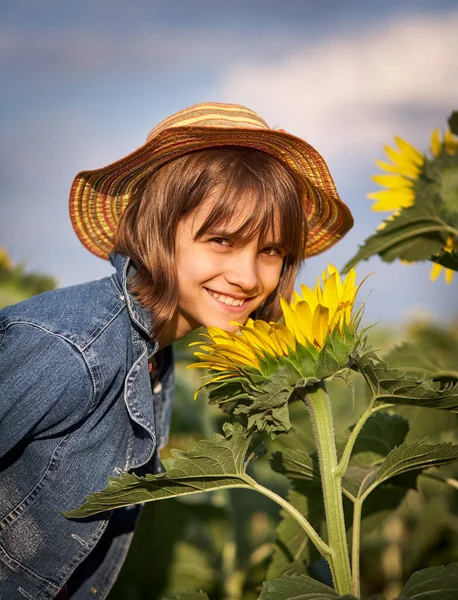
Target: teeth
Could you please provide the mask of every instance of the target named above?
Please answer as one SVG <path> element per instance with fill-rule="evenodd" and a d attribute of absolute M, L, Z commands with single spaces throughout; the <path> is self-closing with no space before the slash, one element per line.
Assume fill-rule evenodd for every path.
<path fill-rule="evenodd" d="M 226 304 L 225 305 L 237 307 L 242 306 L 245 300 L 246 299 L 236 299 L 229 296 L 227 296 L 223 294 L 218 294 L 209 290 L 208 290 L 210 294 L 222 303 Z"/>

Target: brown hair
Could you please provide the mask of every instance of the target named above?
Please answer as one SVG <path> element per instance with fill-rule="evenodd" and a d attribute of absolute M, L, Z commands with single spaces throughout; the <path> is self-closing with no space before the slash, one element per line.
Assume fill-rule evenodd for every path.
<path fill-rule="evenodd" d="M 296 274 L 304 255 L 307 232 L 307 225 L 303 203 L 304 190 L 301 182 L 275 158 L 259 150 L 237 147 L 224 147 L 190 153 L 174 160 L 157 170 L 134 195 L 121 217 L 114 242 L 114 251 L 132 258 L 137 273 L 129 281 L 130 289 L 145 307 L 149 308 L 153 315 L 153 335 L 157 335 L 172 317 L 178 304 L 178 284 L 175 263 L 175 241 L 178 224 L 196 210 L 204 199 L 211 195 L 214 202 L 206 219 L 195 236 L 196 240 L 217 226 L 227 225 L 240 210 L 240 201 L 246 206 L 247 197 L 254 200 L 253 209 L 231 238 L 239 244 L 259 236 L 261 243 L 273 232 L 278 231 L 280 236 L 278 242 L 285 254 L 278 287 L 251 316 L 267 320 L 277 320 L 281 315 L 278 294 L 290 299 Z"/>

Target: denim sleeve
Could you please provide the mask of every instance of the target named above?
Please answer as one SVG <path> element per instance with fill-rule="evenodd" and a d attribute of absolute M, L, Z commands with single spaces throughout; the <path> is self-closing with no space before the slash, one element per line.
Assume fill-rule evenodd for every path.
<path fill-rule="evenodd" d="M 58 434 L 73 426 L 88 414 L 94 398 L 94 390 L 91 376 L 80 351 L 64 338 L 32 324 L 21 322 L 17 322 L 8 326 L 0 335 L 0 458 L 21 440 L 37 436 Z"/>

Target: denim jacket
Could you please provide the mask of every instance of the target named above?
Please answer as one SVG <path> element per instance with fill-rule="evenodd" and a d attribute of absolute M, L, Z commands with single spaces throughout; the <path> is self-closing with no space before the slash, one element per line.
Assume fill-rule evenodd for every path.
<path fill-rule="evenodd" d="M 126 282 L 133 269 L 129 259 L 118 255 L 110 257 L 117 273 L 111 277 L 38 295 L 0 312 L 0 598 L 7 600 L 24 599 L 44 600 L 55 597 L 66 583 L 70 597 L 80 600 L 105 598 L 124 560 L 138 513 L 137 507 L 120 509 L 87 519 L 66 519 L 61 512 L 79 507 L 88 495 L 105 487 L 108 479 L 121 471 L 155 472 L 159 470 L 158 450 L 167 442 L 173 395 L 173 360 L 170 346 L 158 352 L 158 343 L 150 338 L 151 314 L 127 291 Z M 151 380 L 147 359 L 153 355 L 162 366 L 155 380 Z"/>

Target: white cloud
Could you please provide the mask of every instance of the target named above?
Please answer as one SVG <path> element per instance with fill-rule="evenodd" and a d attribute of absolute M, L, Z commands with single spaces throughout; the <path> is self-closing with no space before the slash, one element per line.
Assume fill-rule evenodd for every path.
<path fill-rule="evenodd" d="M 227 73 L 215 92 L 218 98 L 246 104 L 258 111 L 271 123 L 304 137 L 328 155 L 336 154 L 343 158 L 351 150 L 352 155 L 377 146 L 392 139 L 393 134 L 409 135 L 411 140 L 426 146 L 430 127 L 443 125 L 451 109 L 456 108 L 458 96 L 458 69 L 456 59 L 458 52 L 458 11 L 440 14 L 406 15 L 342 33 L 338 36 L 332 35 L 296 47 L 288 56 L 277 61 L 264 61 L 259 55 L 235 66 Z"/>

